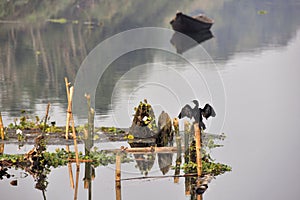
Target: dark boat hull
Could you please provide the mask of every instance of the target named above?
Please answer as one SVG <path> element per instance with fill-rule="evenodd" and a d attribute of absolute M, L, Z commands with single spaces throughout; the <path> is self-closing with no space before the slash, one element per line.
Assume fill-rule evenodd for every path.
<path fill-rule="evenodd" d="M 209 30 L 213 24 L 213 20 L 205 16 L 199 16 L 194 18 L 183 14 L 184 13 L 177 13 L 175 19 L 173 19 L 170 23 L 175 31 L 184 32 L 199 32 L 205 30 Z"/>

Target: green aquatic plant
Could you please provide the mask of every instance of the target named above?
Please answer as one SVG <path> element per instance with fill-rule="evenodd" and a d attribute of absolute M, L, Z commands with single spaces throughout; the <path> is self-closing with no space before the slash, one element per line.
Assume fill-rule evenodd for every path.
<path fill-rule="evenodd" d="M 51 168 L 51 167 L 55 168 L 66 165 L 70 162 L 75 161 L 75 152 L 68 152 L 63 148 L 59 148 L 52 152 L 48 152 L 46 151 L 41 153 L 38 157 L 39 157 L 38 161 L 38 165 L 45 168 Z M 94 167 L 101 166 L 105 166 L 109 164 L 114 164 L 116 159 L 116 153 L 105 151 L 90 151 L 89 155 L 85 155 L 81 152 L 79 152 L 79 159 L 86 162 L 90 162 Z M 28 154 L 2 154 L 0 157 L 0 162 L 4 161 L 11 164 L 13 166 L 17 166 L 15 167 L 27 165 L 29 164 L 26 159 Z M 133 161 L 129 158 L 128 158 L 126 154 L 122 154 L 121 159 L 121 163 L 125 163 Z"/>
<path fill-rule="evenodd" d="M 202 175 L 204 175 L 209 174 L 213 176 L 217 176 L 223 174 L 223 173 L 231 171 L 232 169 L 231 167 L 225 164 L 220 163 L 212 161 L 213 160 L 203 160 L 202 158 Z M 197 173 L 197 165 L 195 162 L 191 161 L 187 162 L 189 163 L 184 163 L 182 167 L 185 173 Z"/>
<path fill-rule="evenodd" d="M 13 123 L 10 123 L 7 128 L 12 129 L 28 130 L 31 129 L 39 129 L 43 130 L 45 128 L 43 127 L 48 128 L 50 126 L 46 124 L 44 124 L 43 120 L 39 120 L 41 119 L 37 116 L 34 116 L 30 115 L 24 110 L 22 110 L 21 113 L 22 114 L 19 118 L 15 118 Z"/>
<path fill-rule="evenodd" d="M 268 11 L 264 10 L 260 10 L 256 12 L 259 14 L 262 15 L 268 14 Z"/>
<path fill-rule="evenodd" d="M 116 134 L 121 134 L 125 133 L 125 131 L 119 128 L 113 127 L 100 127 L 100 130 L 105 133 L 107 134 L 111 133 Z"/>

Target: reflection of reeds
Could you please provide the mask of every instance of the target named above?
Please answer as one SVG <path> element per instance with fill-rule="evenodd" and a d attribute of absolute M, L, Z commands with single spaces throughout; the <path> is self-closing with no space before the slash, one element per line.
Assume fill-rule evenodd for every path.
<path fill-rule="evenodd" d="M 74 183 L 73 174 L 71 162 L 69 162 L 68 165 L 69 176 L 70 180 L 70 184 L 71 188 L 75 189 L 74 188 Z M 69 145 L 66 145 L 66 150 L 69 154 Z"/>

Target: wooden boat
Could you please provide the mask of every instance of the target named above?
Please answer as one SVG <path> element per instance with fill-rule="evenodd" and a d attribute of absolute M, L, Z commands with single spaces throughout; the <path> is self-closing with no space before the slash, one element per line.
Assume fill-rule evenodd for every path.
<path fill-rule="evenodd" d="M 186 15 L 181 12 L 178 12 L 173 20 L 170 21 L 170 23 L 175 31 L 184 32 L 199 32 L 205 30 L 209 30 L 213 24 L 214 22 L 213 20 L 206 16 L 202 14 L 194 17 L 191 17 Z"/>

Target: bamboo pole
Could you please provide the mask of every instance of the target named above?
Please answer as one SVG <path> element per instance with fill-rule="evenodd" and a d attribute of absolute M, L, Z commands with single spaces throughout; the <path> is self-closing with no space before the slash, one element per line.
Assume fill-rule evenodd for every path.
<path fill-rule="evenodd" d="M 198 200 L 202 200 L 202 194 L 197 194 L 197 193 L 196 191 L 197 199 Z M 197 180 L 196 186 L 198 189 L 201 185 L 201 184 L 200 180 Z"/>
<path fill-rule="evenodd" d="M 77 200 L 78 196 L 78 191 L 79 179 L 80 165 L 78 164 L 76 164 L 76 182 L 74 194 L 74 200 Z"/>
<path fill-rule="evenodd" d="M 4 153 L 4 143 L 3 143 L 1 144 L 0 145 L 0 155 Z"/>
<path fill-rule="evenodd" d="M 198 176 L 201 176 L 202 172 L 202 168 L 201 153 L 201 140 L 200 142 L 201 135 L 201 131 L 200 131 L 198 123 L 194 124 L 195 135 L 196 145 L 196 151 L 197 167 L 197 172 Z"/>
<path fill-rule="evenodd" d="M 68 163 L 68 168 L 70 181 L 70 185 L 73 190 L 74 188 L 74 183 L 73 174 L 71 162 Z M 69 145 L 66 145 L 66 150 L 69 154 Z"/>
<path fill-rule="evenodd" d="M 191 177 L 185 177 L 185 195 L 190 195 L 191 193 Z"/>
<path fill-rule="evenodd" d="M 47 104 L 47 105 L 45 117 L 44 121 L 43 132 L 45 132 L 46 128 L 47 121 L 49 113 L 50 105 L 50 103 Z"/>
<path fill-rule="evenodd" d="M 67 77 L 65 77 L 65 81 L 67 96 L 68 106 L 67 111 L 67 115 L 66 126 L 65 139 L 68 139 L 69 126 L 70 122 L 71 104 L 70 106 L 70 93 L 69 89 L 70 83 L 68 81 Z"/>
<path fill-rule="evenodd" d="M 185 138 L 184 140 L 185 150 L 188 150 L 189 148 L 190 136 L 189 138 L 190 134 L 190 123 L 188 121 L 184 121 L 184 138 Z"/>
<path fill-rule="evenodd" d="M 118 150 L 113 150 L 111 151 L 116 151 L 116 152 L 120 151 L 128 153 L 134 153 L 138 154 L 139 153 L 170 153 L 175 152 L 177 151 L 177 147 L 138 147 L 134 148 L 121 148 L 120 150 L 116 149 Z"/>
<path fill-rule="evenodd" d="M 173 121 L 173 123 L 175 134 L 179 133 L 179 125 L 178 118 L 174 118 Z"/>
<path fill-rule="evenodd" d="M 202 195 L 197 195 L 197 200 L 202 200 Z"/>
<path fill-rule="evenodd" d="M 190 123 L 188 121 L 184 121 L 184 140 L 185 156 L 184 154 L 185 163 L 188 163 L 190 159 L 189 145 L 190 135 Z"/>
<path fill-rule="evenodd" d="M 195 173 L 188 173 L 190 174 L 175 175 L 171 175 L 155 176 L 147 176 L 137 177 L 129 178 L 121 179 L 121 181 L 129 181 L 133 180 L 148 179 L 156 179 L 163 178 L 178 177 L 195 177 L 198 175 Z"/>
<path fill-rule="evenodd" d="M 176 138 L 177 155 L 176 161 L 175 174 L 174 179 L 174 183 L 178 183 L 179 182 L 179 178 L 180 177 L 176 176 L 180 174 L 180 166 L 182 162 L 181 156 L 182 152 L 181 141 L 181 137 L 179 133 L 179 127 L 178 118 L 174 118 L 173 121 L 174 130 Z"/>
<path fill-rule="evenodd" d="M 91 106 L 90 95 L 86 94 L 85 96 L 87 100 L 88 110 L 88 125 L 87 130 L 84 131 L 85 135 L 85 152 L 88 156 L 93 145 L 94 127 L 94 116 L 95 112 L 93 108 L 91 108 Z"/>
<path fill-rule="evenodd" d="M 90 163 L 94 161 L 89 159 L 84 160 L 82 159 L 78 159 L 78 163 Z M 69 162 L 75 162 L 76 163 L 77 162 L 76 159 L 68 159 Z"/>
<path fill-rule="evenodd" d="M 0 131 L 1 139 L 4 140 L 5 139 L 4 128 L 2 118 L 1 111 L 0 113 Z"/>
<path fill-rule="evenodd" d="M 116 196 L 116 200 L 121 200 L 121 158 L 120 153 L 117 153 L 116 156 L 116 161 L 115 178 L 115 182 Z"/>
<path fill-rule="evenodd" d="M 75 127 L 74 120 L 72 113 L 72 109 L 70 107 L 70 120 L 72 121 L 70 121 L 72 125 L 72 133 L 74 144 L 75 152 L 76 164 L 79 165 L 79 156 L 78 154 L 77 139 Z M 70 89 L 70 100 L 69 98 L 70 105 L 72 105 L 72 101 L 74 89 L 73 85 Z"/>
<path fill-rule="evenodd" d="M 115 179 L 116 181 L 120 181 L 121 179 L 121 160 L 120 153 L 117 153 L 116 156 L 116 164 L 115 177 L 116 175 Z"/>

